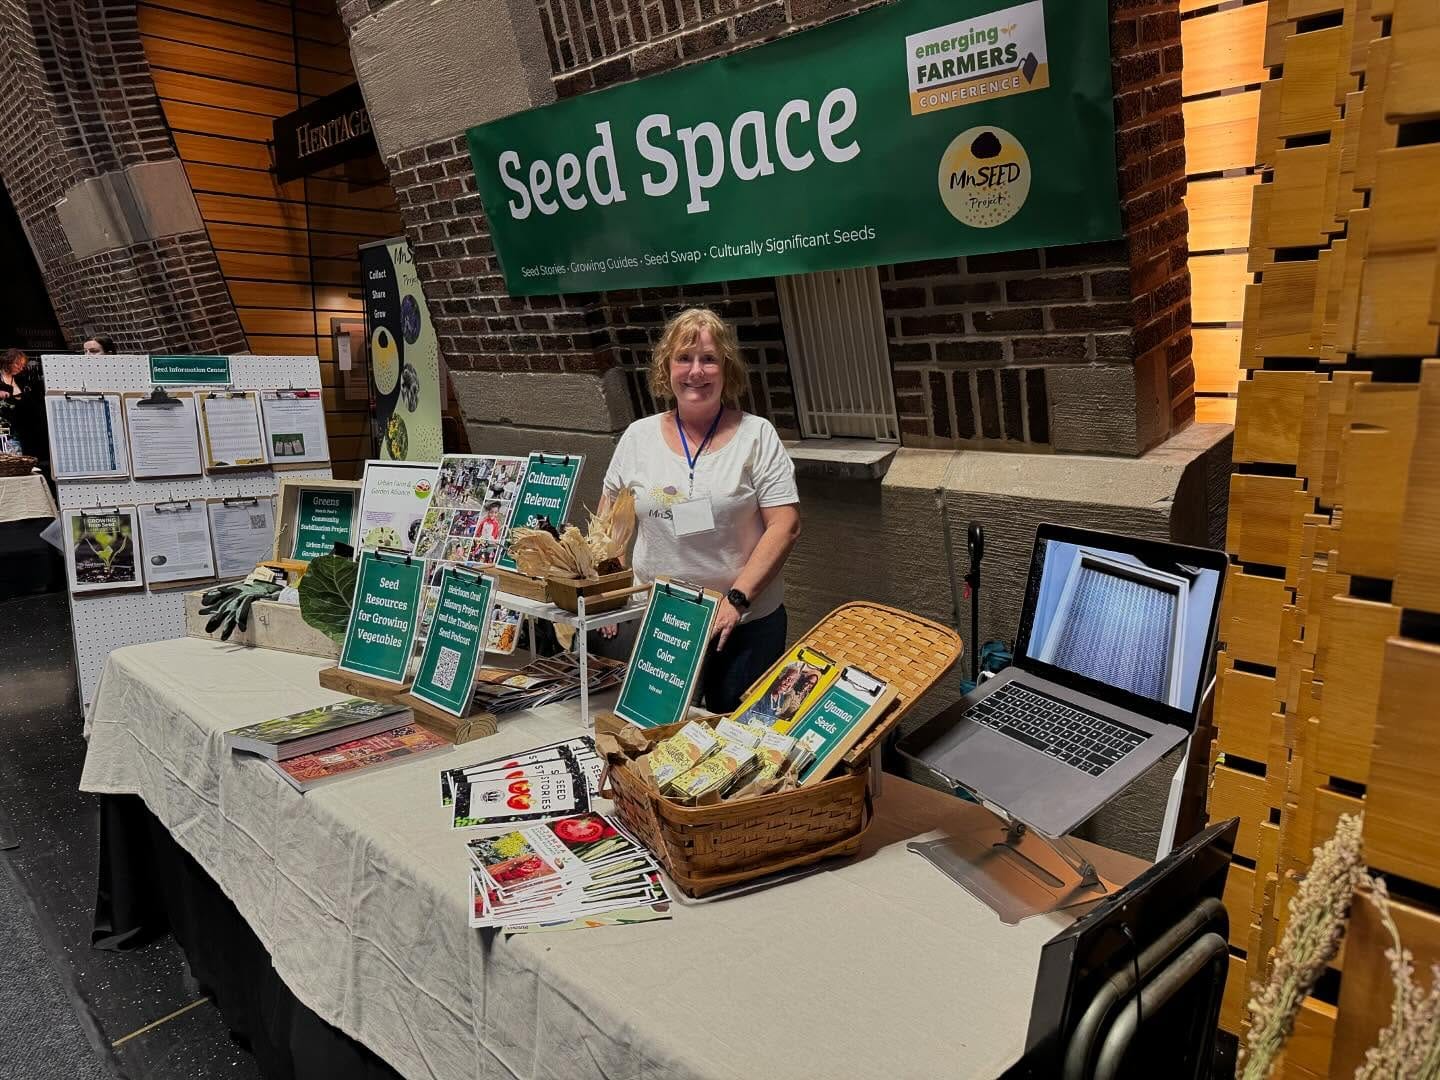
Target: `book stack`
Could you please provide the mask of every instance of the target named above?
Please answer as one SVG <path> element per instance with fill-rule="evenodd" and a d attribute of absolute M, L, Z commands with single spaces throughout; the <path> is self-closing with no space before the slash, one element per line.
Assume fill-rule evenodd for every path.
<path fill-rule="evenodd" d="M 469 841 L 471 905 L 471 927 L 503 927 L 509 930 L 592 926 L 667 918 L 669 899 L 657 864 L 643 847 L 619 828 L 613 819 L 594 812 L 564 817 Z M 615 916 L 606 922 L 596 917 Z"/>
<path fill-rule="evenodd" d="M 581 692 L 579 660 L 574 654 L 564 653 L 552 657 L 541 658 L 520 669 L 481 667 L 476 674 L 475 700 L 478 708 L 499 715 L 579 697 Z M 624 678 L 625 663 L 592 655 L 588 660 L 589 690 L 591 694 L 618 687 Z"/>
<path fill-rule="evenodd" d="M 383 766 L 414 760 L 450 748 L 449 741 L 415 726 L 409 708 L 360 698 L 349 698 L 342 701 L 232 730 L 224 738 L 230 750 L 261 756 L 280 777 L 301 793 L 331 781 Z"/>

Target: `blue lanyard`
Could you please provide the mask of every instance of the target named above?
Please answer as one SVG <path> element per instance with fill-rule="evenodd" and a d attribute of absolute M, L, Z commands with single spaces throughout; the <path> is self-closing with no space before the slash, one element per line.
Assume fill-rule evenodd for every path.
<path fill-rule="evenodd" d="M 715 417 L 707 433 L 692 457 L 690 453 L 687 436 L 679 418 L 677 408 L 675 412 L 675 422 L 689 470 L 689 497 L 693 497 L 693 484 L 696 464 L 715 435 L 724 411 L 723 403 Z"/>

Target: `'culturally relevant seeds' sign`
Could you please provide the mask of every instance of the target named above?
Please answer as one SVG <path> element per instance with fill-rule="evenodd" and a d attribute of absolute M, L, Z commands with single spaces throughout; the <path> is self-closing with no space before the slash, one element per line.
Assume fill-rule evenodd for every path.
<path fill-rule="evenodd" d="M 1057 0 L 997 6 L 994 0 L 902 0 L 891 5 L 731 56 L 497 120 L 468 131 L 471 161 L 510 293 L 519 295 L 710 281 L 1104 240 L 1120 235 L 1106 6 Z"/>

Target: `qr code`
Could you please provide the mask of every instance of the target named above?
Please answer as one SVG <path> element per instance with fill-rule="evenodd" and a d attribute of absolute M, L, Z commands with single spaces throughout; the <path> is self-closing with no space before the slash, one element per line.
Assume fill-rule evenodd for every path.
<path fill-rule="evenodd" d="M 269 524 L 268 517 L 263 514 L 252 514 L 250 517 L 251 528 L 257 530 L 261 530 L 269 528 Z"/>
<path fill-rule="evenodd" d="M 438 688 L 444 691 L 451 691 L 458 671 L 461 652 L 444 646 L 440 647 L 433 677 L 433 681 Z"/>

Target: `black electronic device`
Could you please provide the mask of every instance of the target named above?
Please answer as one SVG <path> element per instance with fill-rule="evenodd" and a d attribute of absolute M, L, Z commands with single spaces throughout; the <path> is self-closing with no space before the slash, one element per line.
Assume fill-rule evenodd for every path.
<path fill-rule="evenodd" d="M 1180 1078 L 1209 1076 L 1206 1049 L 1211 1043 L 1222 984 L 1209 976 L 1209 968 L 1225 964 L 1223 941 L 1228 935 L 1228 920 L 1221 900 L 1239 822 L 1233 818 L 1207 827 L 1122 888 L 1111 893 L 1042 947 L 1024 1058 L 1014 1076 L 1062 1078 L 1076 1073 L 1087 1076 L 1104 1047 L 1106 1033 L 1125 1010 L 1136 1010 L 1134 971 L 1142 988 L 1167 967 L 1208 945 L 1207 963 L 1146 1019 L 1144 1013 L 1132 1018 L 1140 1027 L 1130 1042 L 1130 1061 L 1151 1070 L 1132 1074 Z"/>

